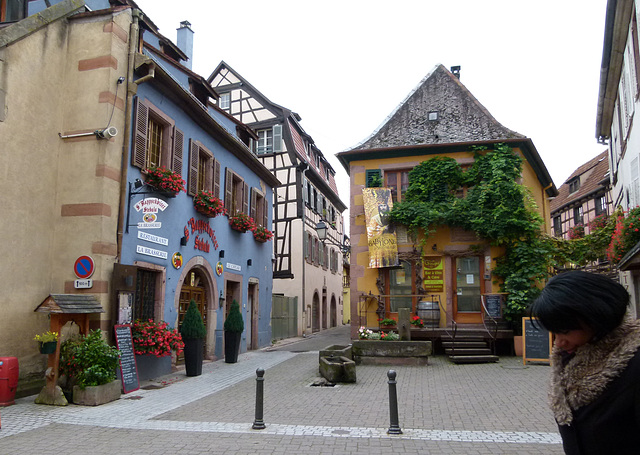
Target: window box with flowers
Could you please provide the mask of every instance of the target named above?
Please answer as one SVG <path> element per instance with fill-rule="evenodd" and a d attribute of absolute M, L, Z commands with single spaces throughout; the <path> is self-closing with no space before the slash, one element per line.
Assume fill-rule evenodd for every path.
<path fill-rule="evenodd" d="M 585 232 L 584 225 L 580 224 L 579 224 L 569 228 L 568 233 L 569 239 L 579 239 L 584 238 L 585 234 Z"/>
<path fill-rule="evenodd" d="M 162 166 L 163 167 L 154 167 L 143 170 L 143 172 L 146 176 L 146 183 L 154 188 L 168 197 L 174 197 L 181 191 L 185 191 L 185 182 L 179 173 L 176 173 Z"/>
<path fill-rule="evenodd" d="M 615 228 L 609 245 L 607 249 L 607 257 L 613 264 L 617 264 L 640 240 L 640 206 L 629 211 L 626 216 L 622 215 L 617 216 Z"/>
<path fill-rule="evenodd" d="M 415 315 L 411 317 L 410 320 L 411 325 L 412 325 L 417 328 L 423 328 L 424 326 L 424 322 L 421 317 Z"/>
<path fill-rule="evenodd" d="M 255 226 L 252 230 L 254 237 L 256 241 L 264 243 L 272 239 L 273 236 L 273 232 L 262 226 Z"/>
<path fill-rule="evenodd" d="M 229 223 L 232 229 L 243 233 L 253 229 L 255 226 L 254 220 L 248 215 L 242 212 L 238 212 L 234 215 L 229 217 Z"/>
<path fill-rule="evenodd" d="M 150 379 L 171 373 L 172 357 L 174 350 L 177 356 L 184 350 L 184 343 L 177 329 L 171 329 L 167 322 L 156 322 L 149 320 L 147 321 L 137 321 L 132 324 L 133 345 L 135 354 L 139 380 L 146 380 Z"/>
<path fill-rule="evenodd" d="M 209 191 L 199 191 L 193 200 L 195 210 L 204 215 L 211 218 L 218 216 L 218 215 L 226 213 L 223 202 Z"/>
<path fill-rule="evenodd" d="M 391 328 L 396 327 L 397 323 L 396 319 L 390 318 L 383 318 L 378 321 L 380 325 L 380 327 L 385 328 Z"/>

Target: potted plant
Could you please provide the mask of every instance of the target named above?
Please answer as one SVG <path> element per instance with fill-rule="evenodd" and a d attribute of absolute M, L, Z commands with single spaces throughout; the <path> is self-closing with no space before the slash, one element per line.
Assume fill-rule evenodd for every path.
<path fill-rule="evenodd" d="M 252 230 L 255 240 L 263 243 L 269 240 L 273 237 L 273 232 L 262 226 L 255 226 Z"/>
<path fill-rule="evenodd" d="M 171 329 L 167 323 L 162 321 L 158 322 L 151 320 L 143 321 L 139 320 L 132 323 L 132 332 L 134 352 L 136 355 L 136 361 L 139 379 L 145 380 L 171 373 L 171 355 L 174 350 L 178 355 L 184 350 L 184 343 L 180 334 L 177 329 Z"/>
<path fill-rule="evenodd" d="M 424 326 L 424 321 L 419 316 L 415 315 L 410 318 L 410 322 L 414 327 L 419 328 L 423 328 Z"/>
<path fill-rule="evenodd" d="M 107 344 L 103 337 L 102 331 L 98 329 L 90 331 L 88 335 L 66 341 L 61 347 L 60 374 L 66 376 L 68 384 L 73 388 L 73 403 L 85 405 L 96 405 L 105 403 L 119 398 L 121 391 L 121 382 L 116 379 L 116 371 L 119 365 L 120 353 L 118 349 Z"/>
<path fill-rule="evenodd" d="M 174 197 L 181 191 L 185 191 L 185 183 L 180 174 L 172 171 L 163 166 L 159 167 L 153 167 L 146 169 L 142 172 L 146 174 L 146 183 L 164 193 L 169 197 Z"/>
<path fill-rule="evenodd" d="M 192 299 L 186 312 L 181 324 L 180 331 L 184 344 L 184 353 L 186 376 L 198 376 L 202 374 L 202 370 L 204 346 L 204 340 L 206 336 L 206 328 L 196 302 Z"/>
<path fill-rule="evenodd" d="M 229 223 L 232 229 L 243 233 L 254 228 L 255 224 L 253 219 L 248 215 L 242 212 L 235 212 L 237 213 L 229 218 Z"/>
<path fill-rule="evenodd" d="M 59 336 L 58 332 L 47 331 L 47 332 L 41 334 L 37 334 L 34 338 L 35 341 L 39 342 L 41 354 L 51 354 L 55 353 Z"/>
<path fill-rule="evenodd" d="M 240 311 L 239 304 L 233 299 L 229 313 L 224 323 L 225 356 L 225 363 L 236 363 L 240 348 L 241 335 L 244 329 L 244 322 Z"/>
<path fill-rule="evenodd" d="M 224 203 L 210 191 L 200 191 L 194 197 L 193 201 L 195 210 L 208 217 L 212 218 L 225 213 Z"/>
<path fill-rule="evenodd" d="M 395 319 L 391 318 L 383 318 L 378 320 L 381 327 L 386 328 L 391 328 L 396 326 L 397 322 Z"/>

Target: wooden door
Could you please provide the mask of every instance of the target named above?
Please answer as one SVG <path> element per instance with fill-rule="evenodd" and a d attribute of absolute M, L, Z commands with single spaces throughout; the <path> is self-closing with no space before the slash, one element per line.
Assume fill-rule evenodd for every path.
<path fill-rule="evenodd" d="M 454 320 L 458 323 L 482 323 L 481 295 L 484 293 L 484 283 L 481 273 L 482 258 L 475 256 L 456 258 L 456 266 L 454 270 L 452 279 L 454 292 L 453 299 L 453 313 Z"/>

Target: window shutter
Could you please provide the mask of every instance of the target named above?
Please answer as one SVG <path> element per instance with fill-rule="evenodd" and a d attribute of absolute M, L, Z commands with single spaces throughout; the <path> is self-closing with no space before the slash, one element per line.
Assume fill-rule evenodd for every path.
<path fill-rule="evenodd" d="M 196 142 L 192 139 L 190 139 L 189 171 L 188 194 L 194 197 L 197 193 L 198 173 L 199 148 Z"/>
<path fill-rule="evenodd" d="M 207 166 L 204 185 L 206 191 L 213 191 L 213 184 L 215 168 L 215 161 L 212 156 L 207 161 Z"/>
<path fill-rule="evenodd" d="M 132 155 L 132 165 L 141 168 L 145 168 L 146 164 L 147 144 L 148 118 L 148 108 L 146 104 L 138 98 L 137 99 L 135 129 L 134 149 Z"/>
<path fill-rule="evenodd" d="M 249 188 L 246 182 L 243 181 L 242 184 L 243 191 L 242 192 L 242 212 L 248 215 L 249 213 L 249 206 L 248 202 L 249 196 Z"/>
<path fill-rule="evenodd" d="M 308 188 L 308 182 L 306 178 L 303 178 L 302 190 L 303 192 L 303 199 L 305 204 L 308 204 L 309 200 L 308 196 L 308 192 L 307 186 Z"/>
<path fill-rule="evenodd" d="M 181 131 L 174 127 L 174 139 L 173 150 L 172 171 L 178 173 L 182 175 L 183 152 L 184 144 L 184 135 Z"/>
<path fill-rule="evenodd" d="M 371 187 L 371 182 L 375 175 L 381 179 L 382 175 L 381 174 L 381 170 L 379 169 L 368 169 L 370 170 L 366 170 L 366 185 L 364 185 L 368 188 Z"/>
<path fill-rule="evenodd" d="M 220 196 L 220 186 L 221 172 L 221 168 L 220 161 L 213 158 L 213 192 L 215 196 L 219 198 Z"/>
<path fill-rule="evenodd" d="M 308 259 L 309 252 L 308 239 L 308 235 L 305 231 L 303 235 L 303 255 L 305 259 Z"/>
<path fill-rule="evenodd" d="M 230 216 L 233 216 L 232 209 L 232 195 L 233 185 L 232 178 L 233 180 L 233 175 L 230 169 L 226 167 L 225 178 L 225 196 L 224 205 L 227 212 Z"/>
<path fill-rule="evenodd" d="M 256 220 L 256 212 L 257 194 L 255 189 L 251 187 L 251 193 L 250 214 L 251 218 L 253 218 L 257 225 L 258 223 L 259 225 L 260 220 Z"/>
<path fill-rule="evenodd" d="M 282 152 L 282 125 L 278 124 L 273 126 L 273 152 L 276 153 Z"/>
<path fill-rule="evenodd" d="M 265 227 L 267 227 L 268 219 L 268 213 L 269 207 L 267 197 L 266 199 L 266 195 L 263 199 L 263 206 L 264 204 L 263 210 L 263 214 L 262 225 Z"/>

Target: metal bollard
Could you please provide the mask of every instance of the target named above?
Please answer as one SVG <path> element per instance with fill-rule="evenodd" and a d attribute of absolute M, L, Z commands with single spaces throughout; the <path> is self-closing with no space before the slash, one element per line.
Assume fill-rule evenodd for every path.
<path fill-rule="evenodd" d="M 251 429 L 259 430 L 267 428 L 266 427 L 263 420 L 263 409 L 264 387 L 264 377 L 265 370 L 259 367 L 256 371 L 257 376 L 256 381 L 256 396 L 255 415 L 255 419 Z"/>
<path fill-rule="evenodd" d="M 387 374 L 389 381 L 388 380 L 389 388 L 389 394 L 390 416 L 390 426 L 387 432 L 389 434 L 403 434 L 403 433 L 399 425 L 398 408 L 397 398 L 396 383 L 396 370 L 389 370 Z"/>

